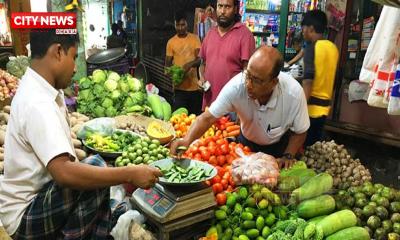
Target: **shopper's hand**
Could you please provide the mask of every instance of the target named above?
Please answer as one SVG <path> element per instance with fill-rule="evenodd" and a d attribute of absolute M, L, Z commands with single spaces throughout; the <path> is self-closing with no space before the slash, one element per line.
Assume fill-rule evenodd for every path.
<path fill-rule="evenodd" d="M 152 187 L 159 181 L 159 177 L 163 175 L 159 169 L 147 165 L 139 164 L 141 165 L 127 167 L 130 171 L 130 178 L 129 183 L 140 188 L 144 189 L 148 189 Z"/>
<path fill-rule="evenodd" d="M 278 164 L 280 169 L 285 168 L 287 169 L 288 168 L 292 167 L 293 165 L 296 161 L 296 159 L 288 159 L 284 157 L 277 159 Z"/>
<path fill-rule="evenodd" d="M 191 144 L 187 143 L 184 139 L 177 139 L 173 141 L 170 145 L 170 152 L 172 156 L 176 156 L 178 152 L 178 148 L 181 147 L 189 148 L 187 147 Z"/>

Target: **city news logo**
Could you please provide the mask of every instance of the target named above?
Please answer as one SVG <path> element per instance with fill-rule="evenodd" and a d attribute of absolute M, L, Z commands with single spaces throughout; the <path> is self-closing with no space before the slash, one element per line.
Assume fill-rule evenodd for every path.
<path fill-rule="evenodd" d="M 29 29 L 41 30 L 52 29 L 56 29 L 56 34 L 77 34 L 77 17 L 76 13 L 51 12 L 33 13 L 21 12 L 11 13 L 11 27 L 14 29 L 26 30 Z"/>

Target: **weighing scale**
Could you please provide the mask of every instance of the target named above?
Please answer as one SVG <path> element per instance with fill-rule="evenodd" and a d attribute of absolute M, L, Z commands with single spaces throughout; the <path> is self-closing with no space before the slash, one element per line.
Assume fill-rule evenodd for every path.
<path fill-rule="evenodd" d="M 214 215 L 214 208 L 216 205 L 211 187 L 208 186 L 203 183 L 200 184 L 182 187 L 178 186 L 165 186 L 157 184 L 152 188 L 147 190 L 141 189 L 137 189 L 132 195 L 131 202 L 134 207 L 145 215 L 149 223 L 159 230 L 159 237 L 156 239 L 165 240 L 172 239 L 173 232 L 189 228 L 193 235 L 194 226 L 196 223 L 196 227 L 195 231 L 200 230 L 201 223 L 207 225 L 207 220 L 212 219 Z M 202 226 L 205 228 L 202 231 L 206 230 L 208 226 Z M 173 237 L 174 240 L 179 238 Z M 186 239 L 190 238 L 182 238 Z"/>

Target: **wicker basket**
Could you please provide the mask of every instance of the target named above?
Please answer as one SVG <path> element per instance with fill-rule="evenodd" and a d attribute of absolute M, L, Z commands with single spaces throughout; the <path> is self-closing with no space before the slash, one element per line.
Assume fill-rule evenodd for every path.
<path fill-rule="evenodd" d="M 166 144 L 167 143 L 176 137 L 175 131 L 173 125 L 168 122 L 163 121 L 161 120 L 148 117 L 139 114 L 135 114 L 133 115 L 128 115 L 130 116 L 124 115 L 115 117 L 115 119 L 117 123 L 117 125 L 120 123 L 127 123 L 127 122 L 136 124 L 137 125 L 144 127 L 146 130 L 150 123 L 155 121 L 156 122 L 160 124 L 163 128 L 169 132 L 170 132 L 173 137 L 166 142 L 161 139 L 159 139 L 162 144 Z"/>

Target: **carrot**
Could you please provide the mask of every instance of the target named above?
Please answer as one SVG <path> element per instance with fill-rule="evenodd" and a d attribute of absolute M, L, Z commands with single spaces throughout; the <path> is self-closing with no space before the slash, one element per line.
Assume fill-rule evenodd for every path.
<path fill-rule="evenodd" d="M 224 130 L 222 136 L 223 134 L 224 139 L 226 137 L 228 137 L 228 132 L 225 130 Z"/>
<path fill-rule="evenodd" d="M 240 134 L 240 129 L 236 130 L 235 130 L 228 133 L 228 137 L 232 137 L 237 136 Z"/>
<path fill-rule="evenodd" d="M 229 132 L 231 132 L 237 130 L 241 129 L 240 128 L 240 126 L 238 125 L 232 125 L 234 126 L 230 126 L 225 129 Z"/>
<path fill-rule="evenodd" d="M 227 128 L 236 124 L 233 122 L 228 122 L 226 123 L 225 124 L 225 125 Z"/>

